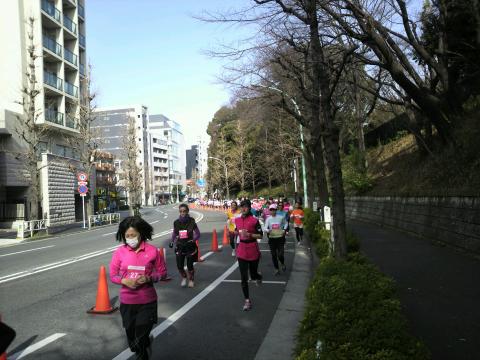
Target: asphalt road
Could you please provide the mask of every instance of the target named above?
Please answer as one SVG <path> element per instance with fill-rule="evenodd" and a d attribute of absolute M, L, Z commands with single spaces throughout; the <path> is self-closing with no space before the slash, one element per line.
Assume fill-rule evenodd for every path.
<path fill-rule="evenodd" d="M 117 226 L 113 225 L 92 230 L 60 235 L 53 238 L 29 242 L 18 245 L 0 248 L 0 310 L 4 321 L 16 330 L 18 336 L 9 348 L 9 359 L 127 359 L 134 358 L 129 351 L 118 311 L 111 315 L 90 315 L 85 312 L 95 304 L 99 269 L 101 265 L 108 266 L 113 251 L 118 244 L 114 238 Z M 213 227 L 217 229 L 220 244 L 225 217 L 220 213 L 192 211 L 191 215 L 197 218 L 202 235 L 200 241 L 201 254 L 207 258 L 204 262 L 196 264 L 195 289 L 181 288 L 172 250 L 167 249 L 167 265 L 172 281 L 155 285 L 159 296 L 158 309 L 159 319 L 154 331 L 154 359 L 253 359 L 265 336 L 283 294 L 292 262 L 294 245 L 291 237 L 287 239 L 286 254 L 287 273 L 274 277 L 268 246 L 264 240 L 260 244 L 263 253 L 260 269 L 264 275 L 264 284 L 258 287 L 252 283 L 250 287 L 253 309 L 249 312 L 242 312 L 243 298 L 239 282 L 240 275 L 234 259 L 229 248 L 217 253 L 210 252 Z M 169 241 L 172 224 L 179 211 L 171 206 L 145 209 L 142 216 L 154 226 L 155 236 L 152 245 L 166 247 Z M 112 304 L 118 304 L 119 286 L 109 283 L 109 291 Z"/>

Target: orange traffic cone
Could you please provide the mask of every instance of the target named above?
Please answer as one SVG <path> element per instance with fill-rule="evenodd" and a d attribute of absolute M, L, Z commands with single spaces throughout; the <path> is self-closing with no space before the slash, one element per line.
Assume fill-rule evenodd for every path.
<path fill-rule="evenodd" d="M 87 313 L 94 314 L 108 314 L 112 313 L 118 309 L 118 307 L 112 308 L 110 301 L 107 282 L 106 271 L 105 266 L 102 265 L 100 268 L 98 285 L 97 292 L 96 303 L 94 307 L 87 311 Z"/>
<path fill-rule="evenodd" d="M 216 252 L 218 252 L 219 251 L 218 246 L 218 241 L 216 229 L 213 229 L 212 240 L 211 247 L 211 251 Z"/>
<path fill-rule="evenodd" d="M 165 249 L 163 247 L 159 247 L 158 250 L 160 256 L 164 258 L 165 262 L 166 260 Z"/>
<path fill-rule="evenodd" d="M 203 262 L 204 260 L 201 256 L 199 242 L 200 241 L 196 240 L 197 249 L 198 253 L 198 260 L 196 261 L 200 262 Z"/>
<path fill-rule="evenodd" d="M 227 245 L 229 244 L 228 233 L 228 229 L 226 225 L 224 227 L 223 238 L 222 245 L 226 246 Z"/>

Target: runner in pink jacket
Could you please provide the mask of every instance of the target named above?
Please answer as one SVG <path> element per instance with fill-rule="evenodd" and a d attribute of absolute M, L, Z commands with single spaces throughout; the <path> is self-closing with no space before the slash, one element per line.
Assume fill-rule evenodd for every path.
<path fill-rule="evenodd" d="M 245 300 L 243 310 L 247 311 L 251 309 L 252 303 L 249 296 L 248 277 L 248 273 L 250 270 L 250 276 L 252 280 L 256 280 L 257 284 L 260 284 L 262 280 L 262 276 L 258 272 L 258 266 L 261 255 L 257 239 L 261 239 L 263 234 L 261 226 L 257 218 L 252 215 L 251 210 L 251 202 L 248 200 L 243 200 L 240 205 L 242 213 L 240 217 L 235 218 L 235 235 L 238 237 L 236 253 L 241 277 L 241 285 Z"/>
<path fill-rule="evenodd" d="M 152 237 L 153 227 L 139 216 L 126 217 L 120 224 L 116 235 L 117 241 L 124 243 L 114 252 L 110 266 L 110 278 L 112 282 L 121 285 L 120 294 L 120 310 L 122 318 L 122 324 L 125 329 L 129 346 L 132 352 L 136 353 L 138 359 L 151 359 L 151 346 L 149 335 L 158 318 L 157 311 L 157 295 L 153 284 L 166 276 L 166 266 L 156 247 L 147 243 Z"/>

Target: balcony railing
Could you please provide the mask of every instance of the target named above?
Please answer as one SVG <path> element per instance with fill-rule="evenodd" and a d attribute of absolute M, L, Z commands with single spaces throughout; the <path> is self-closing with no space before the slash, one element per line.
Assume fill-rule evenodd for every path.
<path fill-rule="evenodd" d="M 41 5 L 42 10 L 59 23 L 61 23 L 61 12 L 56 8 L 55 8 L 54 4 L 46 0 L 42 0 Z"/>
<path fill-rule="evenodd" d="M 69 50 L 65 48 L 64 51 L 64 57 L 67 61 L 76 66 L 78 66 L 78 57 L 74 53 Z"/>
<path fill-rule="evenodd" d="M 59 125 L 64 125 L 64 114 L 57 111 L 53 109 L 47 108 L 45 110 L 45 120 Z"/>
<path fill-rule="evenodd" d="M 43 37 L 43 46 L 54 53 L 59 56 L 62 56 L 62 46 L 58 43 L 52 38 L 49 37 L 45 35 Z"/>
<path fill-rule="evenodd" d="M 83 6 L 79 4 L 78 7 L 78 15 L 83 18 L 85 18 L 85 10 L 84 6 Z"/>
<path fill-rule="evenodd" d="M 63 87 L 63 81 L 60 77 L 59 79 L 56 74 L 51 73 L 47 71 L 44 71 L 44 83 L 61 91 Z"/>
<path fill-rule="evenodd" d="M 81 34 L 79 36 L 79 42 L 81 46 L 85 48 L 86 46 L 86 40 L 85 35 Z"/>
<path fill-rule="evenodd" d="M 64 91 L 68 94 L 74 97 L 78 97 L 78 87 L 72 84 L 67 81 L 65 81 L 65 86 Z"/>
<path fill-rule="evenodd" d="M 77 34 L 77 27 L 76 23 L 73 22 L 68 16 L 64 15 L 63 18 L 63 22 L 65 27 L 72 32 L 72 33 Z"/>
<path fill-rule="evenodd" d="M 71 115 L 67 114 L 66 117 L 66 122 L 65 126 L 73 129 L 77 129 L 78 127 L 78 123 L 76 119 Z"/>

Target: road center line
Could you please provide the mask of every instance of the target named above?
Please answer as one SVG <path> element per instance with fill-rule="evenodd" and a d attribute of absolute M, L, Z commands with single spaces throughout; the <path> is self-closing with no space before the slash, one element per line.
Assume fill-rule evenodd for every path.
<path fill-rule="evenodd" d="M 52 342 L 66 335 L 65 333 L 56 333 L 37 343 L 31 345 L 24 349 L 13 354 L 8 356 L 8 359 L 13 360 L 21 359 L 22 358 L 47 345 Z"/>
<path fill-rule="evenodd" d="M 236 262 L 219 277 L 203 290 L 182 307 L 165 320 L 159 325 L 152 330 L 151 335 L 155 338 L 161 334 L 166 330 L 196 305 L 219 285 L 232 273 L 235 271 L 238 266 L 238 262 Z M 125 360 L 129 358 L 135 354 L 130 351 L 130 349 L 126 349 L 112 360 Z"/>
<path fill-rule="evenodd" d="M 7 254 L 0 255 L 0 257 L 3 257 L 18 254 L 28 252 L 44 249 L 53 247 L 56 245 L 51 245 L 49 246 L 41 247 L 27 250 L 21 251 L 16 252 Z"/>

